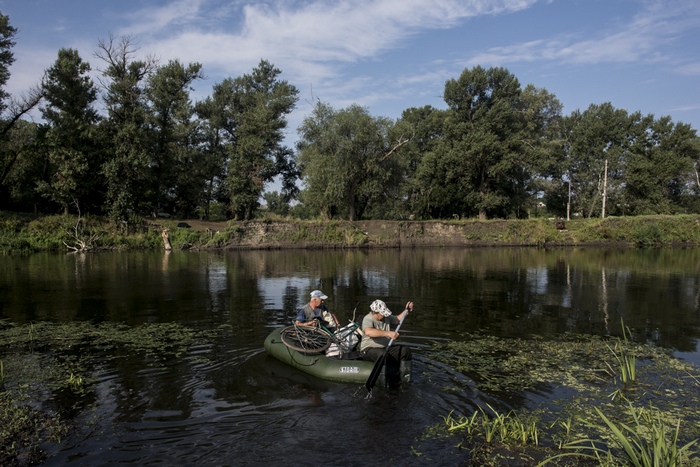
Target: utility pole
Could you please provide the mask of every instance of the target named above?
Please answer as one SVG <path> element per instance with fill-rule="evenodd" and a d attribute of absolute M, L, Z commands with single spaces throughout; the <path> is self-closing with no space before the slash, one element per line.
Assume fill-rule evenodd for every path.
<path fill-rule="evenodd" d="M 571 182 L 569 179 L 568 184 L 568 193 L 567 212 L 567 221 L 571 220 L 570 219 L 571 196 Z"/>
<path fill-rule="evenodd" d="M 605 219 L 606 202 L 607 188 L 607 177 L 608 165 L 608 161 L 606 158 L 605 162 L 604 181 L 603 193 L 602 204 L 602 219 Z"/>

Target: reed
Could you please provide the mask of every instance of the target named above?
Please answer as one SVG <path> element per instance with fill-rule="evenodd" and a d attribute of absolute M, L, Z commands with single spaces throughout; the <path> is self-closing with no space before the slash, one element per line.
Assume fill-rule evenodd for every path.
<path fill-rule="evenodd" d="M 572 416 L 568 416 L 566 420 L 561 421 L 561 420 L 555 422 L 550 428 L 552 428 L 556 425 L 558 425 L 563 429 L 564 433 L 558 441 L 557 444 L 558 448 L 562 449 L 565 444 L 568 443 L 571 438 L 573 431 L 574 424 L 574 420 Z"/>
<path fill-rule="evenodd" d="M 449 432 L 464 432 L 468 435 L 482 437 L 488 444 L 497 441 L 504 443 L 515 442 L 523 445 L 530 444 L 539 445 L 539 431 L 536 420 L 523 420 L 512 411 L 506 414 L 497 412 L 494 408 L 487 404 L 492 414 L 488 413 L 481 407 L 469 417 L 462 417 L 455 419 L 452 412 L 443 418 Z"/>
<path fill-rule="evenodd" d="M 71 372 L 68 378 L 68 386 L 74 393 L 81 394 L 85 392 L 84 384 L 84 380 L 80 375 L 75 375 Z"/>
<path fill-rule="evenodd" d="M 623 387 L 616 389 L 610 396 L 613 400 L 617 398 L 623 399 L 625 395 L 625 391 L 629 389 L 636 381 L 636 356 L 630 344 L 631 336 L 631 331 L 624 324 L 624 320 L 621 318 L 623 337 L 617 339 L 614 346 L 606 345 L 614 357 L 617 363 L 618 370 L 617 372 L 610 366 L 611 373 L 618 375 Z"/>
<path fill-rule="evenodd" d="M 607 463 L 611 462 L 615 465 L 632 465 L 638 467 L 671 467 L 686 465 L 688 455 L 692 446 L 697 443 L 697 439 L 679 447 L 678 440 L 680 429 L 680 419 L 672 432 L 662 419 L 660 413 L 652 407 L 648 409 L 633 407 L 631 403 L 628 410 L 633 423 L 614 422 L 596 406 L 595 410 L 604 424 L 602 428 L 607 428 L 611 435 L 611 444 L 615 446 L 620 453 L 616 454 L 608 447 L 604 447 L 589 439 L 578 440 L 567 444 L 565 448 L 578 450 L 572 455 L 596 459 L 602 463 Z M 555 459 L 551 457 L 548 461 Z"/>

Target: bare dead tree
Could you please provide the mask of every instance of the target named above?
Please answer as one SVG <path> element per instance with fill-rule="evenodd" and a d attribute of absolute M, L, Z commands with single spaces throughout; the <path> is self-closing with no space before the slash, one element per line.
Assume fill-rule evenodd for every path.
<path fill-rule="evenodd" d="M 410 142 L 414 135 L 411 135 L 411 137 L 403 137 L 403 135 L 398 138 L 398 139 L 397 143 L 380 159 L 380 163 L 387 159 L 397 150 L 402 146 L 407 143 Z"/>
<path fill-rule="evenodd" d="M 39 105 L 44 96 L 43 91 L 40 86 L 36 85 L 23 94 L 19 97 L 10 99 L 3 117 L 3 124 L 0 128 L 0 137 L 4 137 L 16 124 L 20 119 L 26 115 L 37 106 Z"/>
<path fill-rule="evenodd" d="M 94 244 L 101 236 L 101 235 L 91 232 L 86 236 L 84 219 L 82 218 L 78 200 L 73 197 L 73 201 L 77 209 L 78 217 L 73 229 L 68 231 L 74 241 L 73 245 L 63 242 L 66 247 L 73 252 L 85 252 L 94 249 Z"/>
<path fill-rule="evenodd" d="M 104 89 L 109 89 L 109 83 L 104 81 L 103 77 L 108 77 L 114 81 L 117 77 L 126 78 L 129 73 L 138 72 L 136 75 L 130 77 L 138 82 L 152 71 L 157 66 L 158 60 L 153 56 L 149 55 L 140 63 L 144 66 L 138 67 L 129 67 L 140 49 L 131 35 L 123 36 L 117 39 L 111 32 L 106 40 L 100 39 L 98 42 L 98 51 L 94 53 L 95 57 L 100 59 L 107 65 L 106 69 L 95 68 L 104 76 L 98 76 L 97 80 Z"/>

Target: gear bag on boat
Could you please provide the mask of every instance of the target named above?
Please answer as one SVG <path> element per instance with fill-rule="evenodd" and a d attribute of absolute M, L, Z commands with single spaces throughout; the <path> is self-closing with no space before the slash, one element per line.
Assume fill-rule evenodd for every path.
<path fill-rule="evenodd" d="M 337 330 L 334 334 L 338 343 L 332 343 L 326 352 L 326 357 L 339 358 L 346 358 L 345 356 L 355 351 L 361 336 L 361 332 L 358 325 L 353 322 Z"/>

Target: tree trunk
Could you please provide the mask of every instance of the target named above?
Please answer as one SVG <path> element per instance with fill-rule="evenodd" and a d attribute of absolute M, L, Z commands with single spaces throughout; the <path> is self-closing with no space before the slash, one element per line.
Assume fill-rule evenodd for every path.
<path fill-rule="evenodd" d="M 166 251 L 168 251 L 172 250 L 172 246 L 169 237 L 168 229 L 163 229 L 161 233 L 162 238 L 164 243 L 164 247 Z"/>

